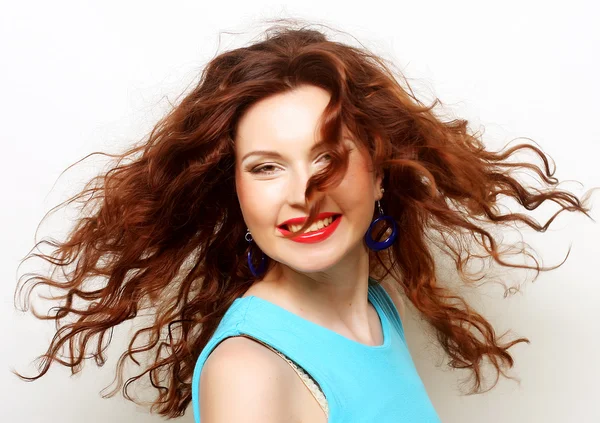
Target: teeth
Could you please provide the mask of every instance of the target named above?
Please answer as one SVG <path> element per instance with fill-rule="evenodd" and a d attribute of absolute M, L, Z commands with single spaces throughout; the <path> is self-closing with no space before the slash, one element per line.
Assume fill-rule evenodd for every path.
<path fill-rule="evenodd" d="M 333 216 L 331 216 L 327 218 L 326 219 L 320 220 L 312 224 L 304 233 L 315 231 L 324 227 L 328 226 L 332 222 L 333 218 Z M 301 225 L 288 225 L 291 231 L 294 232 L 298 231 L 301 227 Z"/>

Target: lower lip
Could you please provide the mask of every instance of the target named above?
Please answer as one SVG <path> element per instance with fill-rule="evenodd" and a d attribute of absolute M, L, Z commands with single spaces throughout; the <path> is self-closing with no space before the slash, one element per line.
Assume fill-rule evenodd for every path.
<path fill-rule="evenodd" d="M 290 240 L 301 243 L 315 243 L 320 242 L 326 239 L 331 236 L 338 226 L 342 216 L 338 214 L 338 217 L 329 225 L 316 231 L 302 234 L 290 239 Z M 277 228 L 282 234 L 287 235 L 291 232 L 282 228 Z"/>

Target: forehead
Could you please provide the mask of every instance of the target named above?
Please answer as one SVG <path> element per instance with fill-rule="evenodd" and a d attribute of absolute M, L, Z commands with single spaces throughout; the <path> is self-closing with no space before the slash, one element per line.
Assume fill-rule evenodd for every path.
<path fill-rule="evenodd" d="M 303 85 L 292 91 L 275 95 L 261 100 L 250 106 L 240 119 L 237 126 L 235 141 L 236 155 L 242 155 L 253 149 L 274 148 L 284 149 L 297 147 L 299 145 L 311 145 L 319 140 L 319 121 L 330 99 L 330 94 L 325 90 L 316 86 Z"/>

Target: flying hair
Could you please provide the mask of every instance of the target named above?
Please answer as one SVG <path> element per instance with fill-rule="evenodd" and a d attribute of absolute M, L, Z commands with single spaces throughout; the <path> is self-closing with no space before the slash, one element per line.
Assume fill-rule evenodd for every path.
<path fill-rule="evenodd" d="M 370 160 L 373 171 L 383 176 L 383 208 L 397 223 L 398 237 L 390 249 L 369 252 L 370 272 L 378 281 L 388 277 L 428 324 L 445 352 L 448 367 L 469 370 L 473 380 L 468 393 L 483 393 L 483 363 L 487 360 L 499 379 L 514 363 L 509 348 L 529 341 L 526 337 L 503 341 L 491 324 L 464 299 L 457 288 L 444 286 L 435 271 L 434 244 L 452 258 L 466 286 L 478 281 L 466 268 L 472 258 L 489 258 L 501 266 L 546 271 L 557 267 L 543 267 L 526 248 L 518 252 L 533 258 L 535 265 L 509 263 L 501 245 L 484 225 L 500 226 L 521 223 L 542 233 L 563 210 L 588 214 L 587 200 L 559 188 L 547 155 L 537 146 L 523 142 L 500 151 L 489 151 L 464 119 L 445 120 L 433 113 L 439 99 L 428 105 L 419 100 L 402 74 L 388 62 L 365 48 L 332 40 L 320 29 L 288 20 L 277 21 L 250 45 L 223 52 L 210 60 L 203 69 L 198 83 L 181 97 L 143 140 L 120 154 L 97 153 L 112 158 L 109 169 L 90 180 L 81 191 L 56 207 L 79 204 L 80 215 L 64 241 L 45 239 L 34 244 L 52 248 L 52 252 L 30 252 L 23 261 L 38 257 L 51 266 L 50 274 L 22 274 L 15 295 L 37 318 L 56 321 L 56 331 L 46 352 L 38 358 L 39 373 L 32 376 L 17 375 L 30 382 L 44 376 L 55 361 L 77 374 L 89 358 L 103 366 L 114 328 L 135 318 L 135 331 L 118 362 L 112 395 L 120 391 L 131 401 L 130 385 L 145 378 L 157 391 L 150 410 L 171 419 L 183 415 L 191 400 L 191 383 L 195 362 L 230 305 L 256 281 L 246 262 L 250 246 L 244 238 L 246 227 L 235 192 L 235 140 L 238 120 L 252 104 L 273 95 L 289 92 L 305 84 L 321 87 L 331 95 L 320 121 L 320 138 L 331 157 L 330 163 L 309 179 L 305 193 L 308 217 L 301 229 L 288 237 L 303 232 L 314 222 L 327 191 L 341 182 L 348 167 L 348 150 L 342 141 L 348 136 Z M 512 198 L 530 212 L 550 200 L 561 207 L 544 225 L 523 213 L 500 213 L 499 201 Z M 54 305 L 46 315 L 30 307 L 31 295 L 40 287 L 51 289 Z M 518 170 L 529 170 L 539 177 L 542 189 L 527 186 L 515 177 Z M 519 150 L 533 152 L 543 164 L 510 161 Z M 136 374 L 124 381 L 125 363 L 135 364 Z M 377 239 L 384 239 L 388 231 L 384 223 L 374 232 Z M 483 247 L 483 255 L 474 253 L 476 246 Z"/>

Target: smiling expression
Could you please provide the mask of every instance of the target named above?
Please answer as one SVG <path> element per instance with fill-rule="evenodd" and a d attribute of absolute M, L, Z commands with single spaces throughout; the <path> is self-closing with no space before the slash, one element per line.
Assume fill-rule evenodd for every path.
<path fill-rule="evenodd" d="M 346 132 L 344 141 L 350 149 L 348 169 L 340 184 L 327 192 L 321 211 L 342 215 L 328 227 L 320 230 L 322 236 L 305 242 L 283 238 L 280 226 L 289 219 L 306 217 L 308 213 L 305 203 L 305 191 L 309 177 L 328 164 L 329 157 L 324 150 L 313 149 L 318 140 L 318 121 L 329 101 L 330 95 L 326 90 L 312 85 L 303 85 L 293 91 L 275 95 L 261 100 L 252 105 L 239 120 L 235 142 L 236 166 L 236 191 L 244 220 L 256 244 L 267 256 L 300 272 L 322 271 L 334 265 L 347 255 L 366 253 L 363 238 L 373 217 L 375 201 L 381 197 L 380 189 L 381 179 L 369 170 L 370 159 L 367 154 L 361 152 Z"/>

